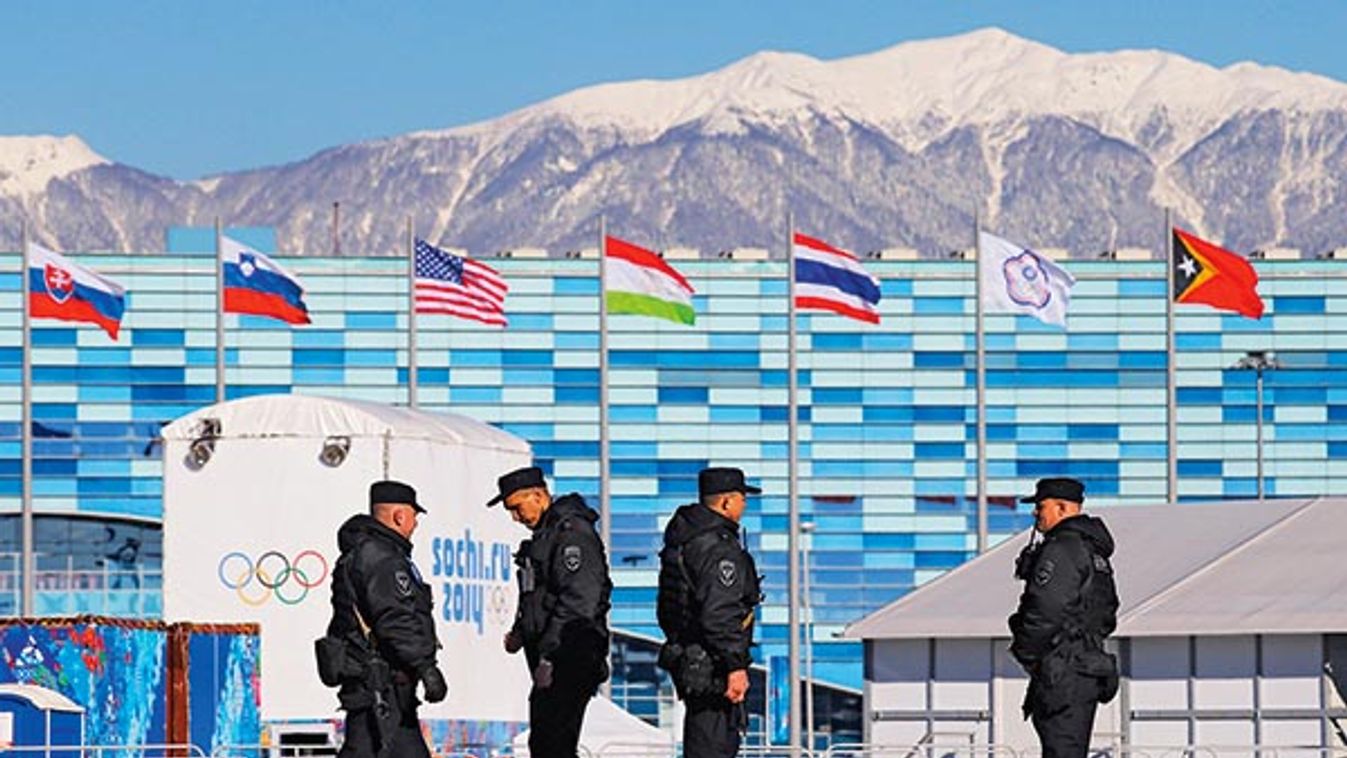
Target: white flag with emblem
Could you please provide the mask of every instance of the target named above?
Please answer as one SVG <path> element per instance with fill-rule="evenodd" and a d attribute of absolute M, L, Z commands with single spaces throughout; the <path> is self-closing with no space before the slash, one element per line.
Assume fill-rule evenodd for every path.
<path fill-rule="evenodd" d="M 1010 313 L 1028 315 L 1045 323 L 1065 327 L 1071 292 L 1076 280 L 1069 273 L 1045 256 L 984 231 L 978 231 L 978 252 L 981 274 L 981 298 L 984 311 L 992 313 Z"/>

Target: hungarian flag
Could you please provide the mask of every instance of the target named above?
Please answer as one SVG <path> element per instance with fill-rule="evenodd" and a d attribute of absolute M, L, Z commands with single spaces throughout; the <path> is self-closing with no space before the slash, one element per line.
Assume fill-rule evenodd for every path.
<path fill-rule="evenodd" d="M 658 254 L 609 235 L 605 240 L 606 274 L 606 303 L 610 312 L 643 315 L 664 319 L 687 325 L 695 324 L 695 313 L 692 302 L 693 288 L 684 276 L 666 263 Z"/>
<path fill-rule="evenodd" d="M 1257 292 L 1258 276 L 1254 268 L 1244 257 L 1216 246 L 1176 227 L 1173 231 L 1174 241 L 1174 255 L 1173 259 L 1175 290 L 1173 294 L 1175 302 L 1208 305 L 1216 309 L 1232 311 L 1253 319 L 1261 318 L 1265 306 Z"/>

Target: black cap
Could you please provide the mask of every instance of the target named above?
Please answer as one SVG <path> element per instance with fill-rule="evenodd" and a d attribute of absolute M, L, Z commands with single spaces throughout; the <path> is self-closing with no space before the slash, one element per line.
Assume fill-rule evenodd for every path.
<path fill-rule="evenodd" d="M 491 507 L 498 503 L 502 502 L 510 495 L 519 490 L 537 487 L 546 487 L 544 475 L 541 469 L 535 466 L 531 466 L 512 471 L 498 478 L 499 494 L 487 502 L 487 507 Z"/>
<path fill-rule="evenodd" d="M 1020 502 L 1025 503 L 1035 503 L 1048 498 L 1059 499 L 1083 504 L 1085 485 L 1077 479 L 1062 477 L 1041 479 L 1037 481 L 1035 492 L 1032 496 L 1021 497 Z"/>
<path fill-rule="evenodd" d="M 729 492 L 737 492 L 749 494 L 760 494 L 762 490 L 745 482 L 744 472 L 740 469 L 729 467 L 714 467 L 703 469 L 699 474 L 698 481 L 699 493 L 701 497 Z"/>
<path fill-rule="evenodd" d="M 427 513 L 417 500 L 415 489 L 406 483 L 393 480 L 381 480 L 371 484 L 369 490 L 369 503 L 371 507 L 377 504 L 404 504 L 412 506 L 417 513 Z"/>

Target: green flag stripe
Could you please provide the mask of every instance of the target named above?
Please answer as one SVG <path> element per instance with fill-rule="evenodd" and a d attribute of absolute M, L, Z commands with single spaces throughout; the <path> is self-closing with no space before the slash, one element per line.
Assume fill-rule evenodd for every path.
<path fill-rule="evenodd" d="M 609 290 L 606 297 L 607 305 L 610 312 L 650 316 L 688 325 L 695 324 L 695 312 L 690 305 L 637 293 Z"/>

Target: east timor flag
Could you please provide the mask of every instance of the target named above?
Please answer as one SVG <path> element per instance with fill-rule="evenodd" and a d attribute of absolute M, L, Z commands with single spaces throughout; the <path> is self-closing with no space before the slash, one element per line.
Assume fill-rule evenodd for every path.
<path fill-rule="evenodd" d="M 1252 265 L 1243 257 L 1194 236 L 1177 228 L 1173 228 L 1174 254 L 1170 263 L 1174 270 L 1174 301 L 1180 303 L 1204 304 L 1218 309 L 1232 311 L 1253 319 L 1259 319 L 1264 311 L 1264 304 L 1257 292 L 1258 276 Z"/>

